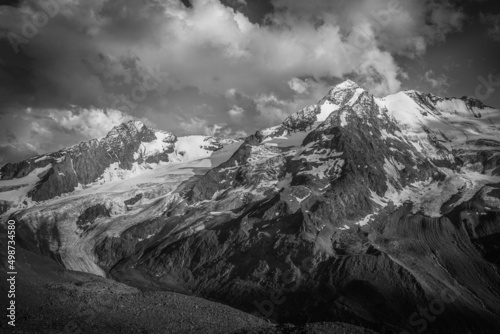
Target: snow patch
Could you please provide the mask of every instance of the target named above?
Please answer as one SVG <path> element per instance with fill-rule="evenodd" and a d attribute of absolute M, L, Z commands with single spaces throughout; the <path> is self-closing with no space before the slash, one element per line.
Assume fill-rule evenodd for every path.
<path fill-rule="evenodd" d="M 340 106 L 332 103 L 332 102 L 327 100 L 321 105 L 320 109 L 320 113 L 316 115 L 316 119 L 318 122 L 322 122 L 326 120 L 330 115 L 333 112 L 339 109 Z"/>
<path fill-rule="evenodd" d="M 368 215 L 359 221 L 355 223 L 356 225 L 363 226 L 367 225 L 370 221 L 376 214 L 377 213 L 373 213 Z"/>

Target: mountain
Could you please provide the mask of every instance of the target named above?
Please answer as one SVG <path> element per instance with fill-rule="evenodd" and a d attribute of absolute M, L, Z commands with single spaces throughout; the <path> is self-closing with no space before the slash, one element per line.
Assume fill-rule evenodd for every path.
<path fill-rule="evenodd" d="M 54 154 L 3 167 L 0 185 L 4 201 L 22 192 L 27 204 L 9 207 L 3 216 L 17 220 L 19 242 L 25 249 L 52 257 L 65 268 L 106 276 L 135 287 L 191 293 L 204 298 L 221 301 L 239 309 L 281 323 L 344 322 L 387 333 L 449 333 L 456 332 L 493 333 L 499 326 L 500 312 L 500 111 L 471 98 L 445 98 L 410 90 L 378 99 L 350 80 L 332 88 L 322 100 L 288 117 L 279 125 L 256 132 L 241 142 L 226 142 L 212 138 L 183 139 L 128 122 L 93 144 L 84 144 Z M 74 165 L 73 185 L 53 186 L 37 167 L 65 174 Z M 75 150 L 83 156 L 111 156 L 102 162 L 89 162 L 90 177 Z M 31 184 L 39 182 L 26 193 L 30 186 L 16 189 L 19 184 Z M 51 162 L 30 167 L 38 160 Z M 52 192 L 36 189 L 59 189 Z"/>
<path fill-rule="evenodd" d="M 89 187 L 96 183 L 101 184 L 116 179 L 128 177 L 138 174 L 145 170 L 171 163 L 190 161 L 210 156 L 213 151 L 219 150 L 226 144 L 234 141 L 205 136 L 190 136 L 177 138 L 174 134 L 163 131 L 150 129 L 139 121 L 131 121 L 113 128 L 104 138 L 91 140 L 54 153 L 39 156 L 17 163 L 10 163 L 3 166 L 0 171 L 1 188 L 5 195 L 0 197 L 3 204 L 3 211 L 23 208 Z"/>

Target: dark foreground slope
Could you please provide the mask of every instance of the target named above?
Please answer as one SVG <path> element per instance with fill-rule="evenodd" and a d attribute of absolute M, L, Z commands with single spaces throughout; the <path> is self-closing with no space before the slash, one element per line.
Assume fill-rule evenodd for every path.
<path fill-rule="evenodd" d="M 17 274 L 16 287 L 16 326 L 11 328 L 3 318 L 0 327 L 0 332 L 32 334 L 45 333 L 224 333 L 277 333 L 317 333 L 368 334 L 373 332 L 349 325 L 332 323 L 314 324 L 303 328 L 291 326 L 276 326 L 266 321 L 219 303 L 188 295 L 165 291 L 140 290 L 112 280 L 89 274 L 66 270 L 50 259 L 18 248 L 16 259 Z M 7 299 L 6 270 L 2 267 L 0 274 L 1 309 L 5 311 Z M 5 263 L 5 247 L 1 248 L 0 259 Z M 1 238 L 3 247 L 6 238 L 3 232 Z"/>

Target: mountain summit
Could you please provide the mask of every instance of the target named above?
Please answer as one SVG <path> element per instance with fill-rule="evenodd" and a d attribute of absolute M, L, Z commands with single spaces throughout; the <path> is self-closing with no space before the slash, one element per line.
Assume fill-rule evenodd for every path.
<path fill-rule="evenodd" d="M 341 321 L 385 332 L 421 332 L 424 323 L 429 332 L 495 332 L 500 320 L 500 247 L 500 111 L 469 98 L 443 98 L 410 90 L 378 99 L 350 80 L 333 87 L 322 100 L 289 116 L 279 125 L 256 132 L 239 143 L 201 136 L 179 137 L 135 123 L 122 124 L 103 138 L 2 168 L 2 201 L 18 197 L 26 202 L 5 203 L 4 215 L 19 222 L 18 234 L 28 250 L 57 258 L 65 268 L 107 276 L 142 288 L 174 290 L 224 302 L 245 311 L 283 323 Z M 433 321 L 421 314 L 430 309 Z"/>

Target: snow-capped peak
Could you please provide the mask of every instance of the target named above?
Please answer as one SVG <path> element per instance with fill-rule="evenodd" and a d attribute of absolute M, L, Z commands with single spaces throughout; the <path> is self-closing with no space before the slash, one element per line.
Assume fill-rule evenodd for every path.
<path fill-rule="evenodd" d="M 354 82 L 350 80 L 347 80 L 331 88 L 326 96 L 319 102 L 320 106 L 325 101 L 329 101 L 334 104 L 338 105 L 342 105 L 348 102 L 349 99 L 354 95 L 358 96 L 366 91 Z"/>
<path fill-rule="evenodd" d="M 128 124 L 133 125 L 137 130 L 139 132 L 142 130 L 145 125 L 143 122 L 139 121 L 129 121 Z"/>
<path fill-rule="evenodd" d="M 332 87 L 331 91 L 334 90 L 338 90 L 355 89 L 360 88 L 360 86 L 356 83 L 353 81 L 348 79 L 341 83 L 333 87 Z"/>
<path fill-rule="evenodd" d="M 312 128 L 315 123 L 320 123 L 326 121 L 329 116 L 346 105 L 354 106 L 366 91 L 357 84 L 351 80 L 347 80 L 331 88 L 327 95 L 318 103 L 307 107 L 291 115 L 283 121 L 282 125 L 280 126 L 267 129 L 262 132 L 266 136 L 272 137 L 281 135 L 285 131 L 303 131 L 308 128 Z"/>

